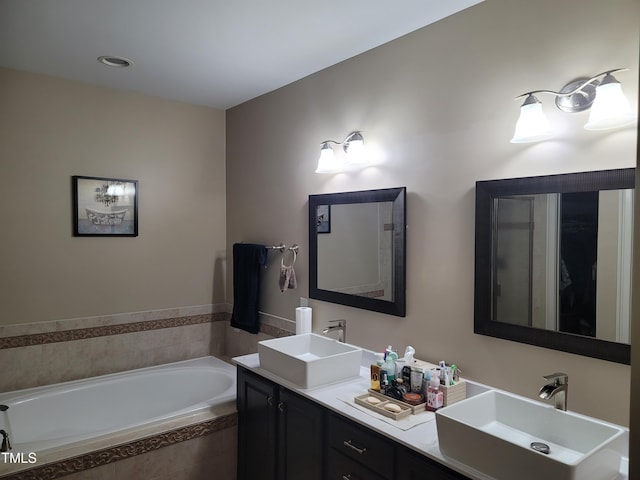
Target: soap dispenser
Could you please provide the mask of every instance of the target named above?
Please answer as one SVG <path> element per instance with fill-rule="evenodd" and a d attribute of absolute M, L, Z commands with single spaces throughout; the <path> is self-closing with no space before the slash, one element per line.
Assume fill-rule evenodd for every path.
<path fill-rule="evenodd" d="M 427 402 L 426 409 L 432 411 L 436 410 L 443 406 L 444 401 L 443 394 L 442 390 L 439 389 L 440 385 L 439 374 L 433 369 L 430 373 L 430 379 L 428 384 L 427 393 Z"/>

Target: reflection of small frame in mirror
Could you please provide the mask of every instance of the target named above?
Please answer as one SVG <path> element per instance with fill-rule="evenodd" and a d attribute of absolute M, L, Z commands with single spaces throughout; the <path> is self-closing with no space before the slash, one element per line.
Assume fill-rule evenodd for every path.
<path fill-rule="evenodd" d="M 331 233 L 331 222 L 330 213 L 331 215 L 330 205 L 317 205 L 316 216 L 317 233 Z"/>

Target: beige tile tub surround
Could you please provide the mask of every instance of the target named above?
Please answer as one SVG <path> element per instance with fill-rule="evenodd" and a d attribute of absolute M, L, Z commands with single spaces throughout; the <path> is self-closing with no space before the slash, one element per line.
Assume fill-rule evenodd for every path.
<path fill-rule="evenodd" d="M 19 325 L 11 325 L 0 328 L 0 363 L 9 366 L 0 377 L 0 391 L 8 391 L 89 377 L 210 355 L 224 356 L 225 324 L 229 319 L 225 304 L 131 313 L 126 314 Z"/>

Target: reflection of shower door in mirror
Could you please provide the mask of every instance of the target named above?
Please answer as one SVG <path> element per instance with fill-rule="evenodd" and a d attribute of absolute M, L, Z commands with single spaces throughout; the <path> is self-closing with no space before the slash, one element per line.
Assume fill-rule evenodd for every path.
<path fill-rule="evenodd" d="M 635 168 L 604 171 L 476 182 L 476 240 L 474 332 L 616 362 L 630 364 L 630 355 L 631 293 L 639 287 L 632 285 Z M 529 250 L 531 254 L 531 278 L 529 288 L 524 274 L 517 277 L 510 273 L 526 270 Z M 532 244 L 526 246 L 528 223 L 533 223 Z M 514 284 L 518 286 L 513 303 L 506 298 Z M 515 223 L 513 216 L 517 210 L 523 211 L 523 219 Z M 533 212 L 527 206 L 529 197 L 533 199 Z M 521 270 L 515 269 L 516 261 L 524 266 Z M 530 299 L 531 315 L 525 308 Z"/>
<path fill-rule="evenodd" d="M 503 197 L 496 199 L 494 206 L 494 262 L 495 268 L 493 274 L 493 321 L 516 323 L 531 326 L 531 291 L 533 244 L 533 211 L 534 201 L 533 197 L 519 196 L 517 197 Z"/>
<path fill-rule="evenodd" d="M 568 192 L 562 194 L 560 210 L 560 248 L 561 264 L 559 292 L 559 331 L 593 337 L 596 337 L 596 296 L 598 232 L 599 192 Z M 615 261 L 610 262 L 615 265 Z"/>

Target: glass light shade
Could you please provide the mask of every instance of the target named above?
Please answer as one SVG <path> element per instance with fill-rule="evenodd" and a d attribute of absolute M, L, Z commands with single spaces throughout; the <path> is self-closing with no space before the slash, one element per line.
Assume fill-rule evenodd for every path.
<path fill-rule="evenodd" d="M 341 166 L 339 162 L 334 153 L 333 149 L 326 143 L 324 143 L 321 152 L 317 168 L 314 173 L 333 173 L 339 171 Z"/>
<path fill-rule="evenodd" d="M 600 85 L 596 89 L 596 96 L 593 104 L 591 108 L 589 119 L 584 128 L 588 130 L 603 130 L 625 126 L 635 122 L 637 118 L 622 91 L 620 83 L 608 74 Z M 612 80 L 606 81 L 609 76 Z"/>
<path fill-rule="evenodd" d="M 511 139 L 511 143 L 527 143 L 545 140 L 551 138 L 552 134 L 548 120 L 542 109 L 542 104 L 532 95 L 528 96 L 521 108 L 520 116 L 517 122 L 513 138 Z"/>
<path fill-rule="evenodd" d="M 347 163 L 355 165 L 363 165 L 367 163 L 365 152 L 364 142 L 360 139 L 361 140 L 353 140 L 349 141 L 348 145 L 347 154 Z"/>

